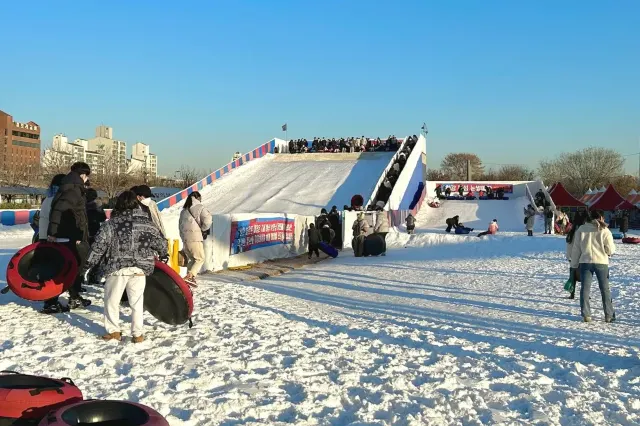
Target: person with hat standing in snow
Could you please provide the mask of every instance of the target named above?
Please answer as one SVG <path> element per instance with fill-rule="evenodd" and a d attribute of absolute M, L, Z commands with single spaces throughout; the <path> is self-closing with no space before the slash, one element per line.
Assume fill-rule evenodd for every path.
<path fill-rule="evenodd" d="M 69 173 L 61 180 L 59 189 L 52 201 L 47 232 L 47 242 L 64 244 L 74 255 L 78 264 L 78 273 L 72 285 L 69 289 L 69 300 L 67 308 L 60 304 L 57 297 L 45 301 L 42 313 L 53 314 L 67 311 L 73 309 L 89 306 L 92 302 L 79 296 L 82 289 L 81 285 L 84 279 L 83 269 L 89 250 L 89 238 L 88 221 L 86 209 L 86 183 L 91 172 L 90 166 L 83 162 L 77 162 L 72 165 Z"/>

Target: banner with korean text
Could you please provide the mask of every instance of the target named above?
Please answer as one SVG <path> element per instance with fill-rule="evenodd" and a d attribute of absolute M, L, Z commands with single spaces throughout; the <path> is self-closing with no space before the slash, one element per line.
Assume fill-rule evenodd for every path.
<path fill-rule="evenodd" d="M 293 243 L 295 234 L 295 222 L 293 218 L 283 217 L 268 217 L 264 218 L 254 218 L 247 220 L 234 221 L 231 223 L 230 244 L 230 256 L 260 248 Z"/>
<path fill-rule="evenodd" d="M 478 182 L 480 183 L 466 182 L 462 182 L 458 183 L 454 182 L 438 182 L 435 186 L 440 185 L 443 192 L 448 188 L 454 193 L 458 191 L 461 186 L 465 194 L 469 192 L 476 192 L 485 191 L 487 186 L 491 188 L 495 193 L 498 189 L 502 189 L 506 194 L 513 194 L 513 184 L 494 183 Z"/>

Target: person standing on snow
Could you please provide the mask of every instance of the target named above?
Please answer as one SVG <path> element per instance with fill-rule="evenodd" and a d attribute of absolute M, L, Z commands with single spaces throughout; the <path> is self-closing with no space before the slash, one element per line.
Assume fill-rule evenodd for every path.
<path fill-rule="evenodd" d="M 566 231 L 566 227 L 568 222 L 568 218 L 566 214 L 560 210 L 559 209 L 556 213 L 556 225 L 557 223 L 560 229 L 560 233 L 565 236 Z"/>
<path fill-rule="evenodd" d="M 580 269 L 580 275 L 582 283 L 580 296 L 581 312 L 584 322 L 591 322 L 591 315 L 589 295 L 594 272 L 598 281 L 605 315 L 605 322 L 609 323 L 615 321 L 615 314 L 612 303 L 609 285 L 609 257 L 615 254 L 615 247 L 612 235 L 604 218 L 604 213 L 601 209 L 591 213 L 592 220 L 582 225 L 575 235 L 571 255 L 571 267 Z"/>
<path fill-rule="evenodd" d="M 406 221 L 406 225 L 407 233 L 410 234 L 414 234 L 415 232 L 415 218 L 411 213 L 407 216 Z"/>
<path fill-rule="evenodd" d="M 546 206 L 544 216 L 545 214 L 544 222 L 545 220 L 545 230 L 544 234 L 552 234 L 553 220 L 554 215 L 553 210 L 551 206 Z"/>
<path fill-rule="evenodd" d="M 332 242 L 334 247 L 341 250 L 343 241 L 342 232 L 342 228 L 340 225 L 340 213 L 337 209 L 337 206 L 333 205 L 331 209 L 328 216 L 331 226 L 332 230 L 334 231 L 335 237 Z"/>
<path fill-rule="evenodd" d="M 389 231 L 389 223 L 387 213 L 382 208 L 378 208 L 376 215 L 376 220 L 374 228 L 374 232 L 382 237 L 383 243 L 383 248 L 382 255 L 386 255 L 386 236 Z"/>
<path fill-rule="evenodd" d="M 364 241 L 369 230 L 369 225 L 365 218 L 364 212 L 359 212 L 357 218 L 352 226 L 353 234 L 353 239 L 352 244 L 354 252 L 355 257 L 362 257 L 364 253 Z"/>
<path fill-rule="evenodd" d="M 525 218 L 524 223 L 525 223 L 528 236 L 533 236 L 533 231 L 535 223 L 535 220 L 536 210 L 530 203 L 524 210 L 524 214 Z"/>
<path fill-rule="evenodd" d="M 628 211 L 624 211 L 621 218 L 620 223 L 619 231 L 622 233 L 624 238 L 626 238 L 629 227 L 629 213 Z"/>
<path fill-rule="evenodd" d="M 58 296 L 45 301 L 42 313 L 53 314 L 91 305 L 91 301 L 80 296 L 82 289 L 81 285 L 84 279 L 82 272 L 89 250 L 88 237 L 89 239 L 88 222 L 86 208 L 86 189 L 85 184 L 91 172 L 90 166 L 83 162 L 76 162 L 71 167 L 70 173 L 65 176 L 61 181 L 60 187 L 52 201 L 50 213 L 48 219 L 47 241 L 64 245 L 72 251 L 78 263 L 78 273 L 72 285 L 69 289 L 69 302 L 66 308 L 59 303 Z"/>
<path fill-rule="evenodd" d="M 64 174 L 59 174 L 54 176 L 47 191 L 47 195 L 41 205 L 39 217 L 38 230 L 38 241 L 47 241 L 47 233 L 49 225 L 49 219 L 52 203 L 53 200 L 60 187 L 65 176 Z"/>
<path fill-rule="evenodd" d="M 579 272 L 577 268 L 571 267 L 571 259 L 575 234 L 579 227 L 583 225 L 585 221 L 585 217 L 581 214 L 577 214 L 574 220 L 573 226 L 567 235 L 565 240 L 566 242 L 566 257 L 569 262 L 570 268 L 570 280 L 572 281 L 573 289 L 570 293 L 569 299 L 574 299 L 575 295 L 575 287 L 577 284 L 577 279 Z"/>
<path fill-rule="evenodd" d="M 486 235 L 496 235 L 499 229 L 497 219 L 493 219 L 493 220 L 489 225 L 488 230 L 479 234 L 478 233 L 478 237 L 482 237 Z"/>
<path fill-rule="evenodd" d="M 149 217 L 152 221 L 159 229 L 162 235 L 166 237 L 166 234 L 160 214 L 159 210 L 156 203 L 153 199 L 153 195 L 150 187 L 146 185 L 140 185 L 134 187 L 131 189 L 136 195 L 141 208 Z"/>
<path fill-rule="evenodd" d="M 311 259 L 314 252 L 318 258 L 319 256 L 319 245 L 322 239 L 321 235 L 319 231 L 315 226 L 315 224 L 311 223 L 308 230 L 308 258 Z"/>
<path fill-rule="evenodd" d="M 164 260 L 168 259 L 167 245 L 165 239 L 146 213 L 140 209 L 136 195 L 131 191 L 125 191 L 119 195 L 110 220 L 102 226 L 96 237 L 83 272 L 97 266 L 99 275 L 106 278 L 104 293 L 104 325 L 107 333 L 102 336 L 103 340 L 121 340 L 122 334 L 119 324 L 120 304 L 125 289 L 132 312 L 131 330 L 133 343 L 144 342 L 143 325 L 145 278 L 154 272 L 156 256 Z"/>
<path fill-rule="evenodd" d="M 188 195 L 179 218 L 179 229 L 180 237 L 183 242 L 183 250 L 188 262 L 187 265 L 187 274 L 184 279 L 191 286 L 197 286 L 196 279 L 205 261 L 204 242 L 210 230 L 212 223 L 212 215 L 201 203 L 201 195 L 197 190 Z"/>

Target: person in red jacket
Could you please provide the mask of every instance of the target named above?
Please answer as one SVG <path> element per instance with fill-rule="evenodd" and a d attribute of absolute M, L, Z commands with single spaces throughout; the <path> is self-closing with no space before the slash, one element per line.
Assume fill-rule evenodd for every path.
<path fill-rule="evenodd" d="M 479 234 L 478 233 L 478 237 L 482 237 L 486 235 L 494 235 L 498 232 L 499 228 L 498 226 L 497 219 L 493 219 L 493 220 L 489 225 L 488 230 Z"/>

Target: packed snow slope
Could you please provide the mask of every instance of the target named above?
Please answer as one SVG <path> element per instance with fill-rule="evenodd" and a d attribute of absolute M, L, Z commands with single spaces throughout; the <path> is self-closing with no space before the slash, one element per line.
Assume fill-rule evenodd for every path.
<path fill-rule="evenodd" d="M 474 232 L 486 230 L 493 219 L 497 219 L 501 231 L 512 232 L 521 232 L 525 230 L 523 209 L 531 202 L 525 197 L 520 197 L 512 200 L 447 200 L 441 201 L 441 206 L 437 208 L 429 207 L 427 200 L 423 203 L 420 211 L 416 217 L 416 226 L 425 230 L 438 231 L 446 229 L 446 219 L 458 215 L 460 221 L 467 227 L 474 228 Z M 544 233 L 544 222 L 542 216 L 536 216 L 535 231 Z"/>
<path fill-rule="evenodd" d="M 555 236 L 499 236 L 485 239 L 426 232 L 410 236 L 390 233 L 387 257 L 355 258 L 346 250 L 336 259 L 267 280 L 240 283 L 222 275 L 201 276 L 195 295 L 194 328 L 167 326 L 145 314 L 147 340 L 142 344 L 102 342 L 102 287 L 90 287 L 87 295 L 95 303 L 88 309 L 49 317 L 35 312 L 39 305 L 9 295 L 0 296 L 0 318 L 3 324 L 0 336 L 0 369 L 72 378 L 88 398 L 126 399 L 149 405 L 167 417 L 171 426 L 252 425 L 260 424 L 405 426 L 447 425 L 640 425 L 640 369 L 638 329 L 640 322 L 640 246 L 617 244 L 618 252 L 612 259 L 611 276 L 612 293 L 618 321 L 606 325 L 596 285 L 592 292 L 593 323 L 581 323 L 578 300 L 568 300 L 562 288 L 568 273 L 563 239 Z M 0 239 L 0 268 L 4 268 L 12 253 L 30 239 Z M 129 310 L 125 310 L 123 332 L 129 337 Z"/>
<path fill-rule="evenodd" d="M 350 204 L 351 197 L 356 194 L 361 194 L 365 200 L 369 198 L 380 176 L 392 157 L 394 153 L 332 154 L 319 154 L 270 154 L 236 169 L 204 188 L 201 192 L 205 206 L 214 214 L 241 213 L 275 213 L 280 212 L 304 215 L 318 215 L 321 209 L 336 205 L 341 209 L 343 205 Z M 177 216 L 184 203 L 179 203 L 162 212 L 166 229 L 173 227 L 171 218 Z"/>

